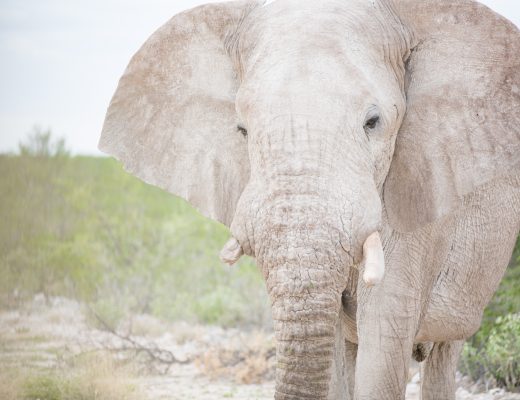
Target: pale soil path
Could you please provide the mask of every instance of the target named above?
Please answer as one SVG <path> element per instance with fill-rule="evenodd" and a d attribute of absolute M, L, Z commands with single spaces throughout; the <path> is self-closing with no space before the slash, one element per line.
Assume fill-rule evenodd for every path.
<path fill-rule="evenodd" d="M 168 326 L 148 316 L 133 318 L 133 331 L 140 343 L 155 343 L 160 347 L 168 350 L 180 360 L 192 360 L 186 364 L 173 364 L 167 373 L 162 374 L 149 370 L 147 374 L 142 370 L 129 380 L 137 385 L 149 400 L 217 400 L 222 399 L 257 400 L 272 400 L 274 391 L 272 372 L 274 360 L 272 349 L 272 338 L 264 333 L 246 333 L 235 330 L 226 330 L 216 327 L 191 326 L 184 324 Z M 19 309 L 0 312 L 0 370 L 18 368 L 25 371 L 48 369 L 58 366 L 71 355 L 106 347 L 115 348 L 121 347 L 124 343 L 109 333 L 89 327 L 84 308 L 76 302 L 67 299 L 55 298 L 47 302 L 41 297 L 36 297 L 33 302 Z M 459 387 L 456 400 L 520 400 L 520 395 L 507 394 L 498 390 L 473 396 Z M 418 378 L 414 377 L 407 390 L 407 400 L 419 400 L 419 389 Z"/>

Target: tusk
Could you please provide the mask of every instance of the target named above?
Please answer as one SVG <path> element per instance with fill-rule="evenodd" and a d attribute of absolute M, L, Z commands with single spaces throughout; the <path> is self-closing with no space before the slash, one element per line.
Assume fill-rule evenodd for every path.
<path fill-rule="evenodd" d="M 220 253 L 220 257 L 221 261 L 232 266 L 234 264 L 239 260 L 244 253 L 242 248 L 239 242 L 233 237 L 224 245 L 224 246 Z"/>
<path fill-rule="evenodd" d="M 363 245 L 363 250 L 365 261 L 365 266 L 363 276 L 364 282 L 369 286 L 378 285 L 382 280 L 384 275 L 385 269 L 384 254 L 380 236 L 377 230 L 368 237 Z"/>

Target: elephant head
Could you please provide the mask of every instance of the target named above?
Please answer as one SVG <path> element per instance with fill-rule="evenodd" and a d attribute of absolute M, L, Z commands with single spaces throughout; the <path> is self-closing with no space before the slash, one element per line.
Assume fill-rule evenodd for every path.
<path fill-rule="evenodd" d="M 341 305 L 341 295 L 354 266 L 359 266 L 368 285 L 382 280 L 383 254 L 380 232 L 385 227 L 402 232 L 414 231 L 453 211 L 474 188 L 520 167 L 520 36 L 514 26 L 474 1 L 422 0 L 278 0 L 274 1 L 240 1 L 206 5 L 175 16 L 151 36 L 132 59 L 109 106 L 99 148 L 121 160 L 128 171 L 191 202 L 202 213 L 229 226 L 233 237 L 221 253 L 224 260 L 233 263 L 244 253 L 255 257 L 267 283 L 277 339 L 277 399 L 326 399 L 330 379 L 335 329 Z"/>

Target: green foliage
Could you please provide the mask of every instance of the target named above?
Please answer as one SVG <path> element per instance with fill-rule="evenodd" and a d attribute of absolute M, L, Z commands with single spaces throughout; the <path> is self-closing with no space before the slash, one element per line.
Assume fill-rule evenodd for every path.
<path fill-rule="evenodd" d="M 48 129 L 44 130 L 40 127 L 36 126 L 28 136 L 27 142 L 19 144 L 19 151 L 21 155 L 37 157 L 61 157 L 68 156 L 69 152 L 66 148 L 65 143 L 65 139 L 61 138 L 55 141 L 52 140 L 52 132 Z"/>
<path fill-rule="evenodd" d="M 24 400 L 62 400 L 63 398 L 60 382 L 54 377 L 50 376 L 35 376 L 27 380 L 24 385 L 23 396 Z"/>
<path fill-rule="evenodd" d="M 62 295 L 88 302 L 96 312 L 113 325 L 130 313 L 151 313 L 161 318 L 228 325 L 258 325 L 266 322 L 269 309 L 263 283 L 255 264 L 248 258 L 233 268 L 226 267 L 219 262 L 218 254 L 229 235 L 227 228 L 203 217 L 184 201 L 149 185 L 125 173 L 117 162 L 108 158 L 56 156 L 57 152 L 48 148 L 52 141 L 46 132 L 35 143 L 20 146 L 31 149 L 18 156 L 0 155 L 0 221 L 0 297 L 3 305 L 12 305 L 37 293 L 43 293 L 48 296 Z"/>
<path fill-rule="evenodd" d="M 516 244 L 512 259 L 499 288 L 484 313 L 481 328 L 465 345 L 461 358 L 460 367 L 461 371 L 476 380 L 481 379 L 512 389 L 520 389 L 520 284 L 520 237 Z"/>
<path fill-rule="evenodd" d="M 509 266 L 499 288 L 485 311 L 483 318 L 482 326 L 478 336 L 476 337 L 476 341 L 485 340 L 493 326 L 497 317 L 520 312 L 520 237 L 516 244 L 514 253 Z"/>
<path fill-rule="evenodd" d="M 8 393 L 11 400 L 138 400 L 146 399 L 143 395 L 131 381 L 135 374 L 133 370 L 127 366 L 115 362 L 110 356 L 101 354 L 95 355 L 85 355 L 72 362 L 65 368 L 57 368 L 42 374 L 33 374 L 27 371 L 19 371 L 17 378 L 10 380 L 9 387 L 6 388 L 8 376 L 3 376 L 0 372 L 0 395 Z M 5 377 L 6 381 L 2 382 Z"/>
<path fill-rule="evenodd" d="M 461 360 L 461 370 L 470 376 L 474 379 L 484 379 L 513 390 L 520 387 L 520 314 L 510 314 L 504 317 L 498 317 L 495 322 L 495 325 L 491 328 L 488 340 L 478 348 L 474 347 L 469 342 L 465 344 Z"/>
<path fill-rule="evenodd" d="M 497 318 L 496 325 L 493 329 L 486 347 L 489 361 L 492 370 L 498 382 L 504 384 L 509 388 L 520 387 L 520 314 L 511 314 L 504 317 Z"/>

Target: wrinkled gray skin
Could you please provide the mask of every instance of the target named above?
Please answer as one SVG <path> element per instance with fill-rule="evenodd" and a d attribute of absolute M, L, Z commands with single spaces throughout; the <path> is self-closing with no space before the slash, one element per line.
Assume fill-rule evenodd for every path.
<path fill-rule="evenodd" d="M 269 3 L 244 1 L 208 5 L 176 16 L 154 34 L 130 62 L 108 111 L 99 148 L 119 158 L 131 173 L 187 199 L 204 214 L 228 225 L 235 240 L 236 259 L 242 252 L 255 257 L 264 276 L 271 303 L 277 342 L 276 399 L 404 399 L 408 365 L 413 349 L 415 358 L 423 358 L 422 399 L 454 399 L 455 368 L 463 341 L 479 328 L 482 312 L 502 278 L 520 228 L 520 34 L 514 25 L 473 1 L 355 0 L 279 0 Z M 363 243 L 372 234 L 378 231 L 383 243 L 386 272 L 381 283 L 370 288 L 360 277 L 364 267 Z"/>

